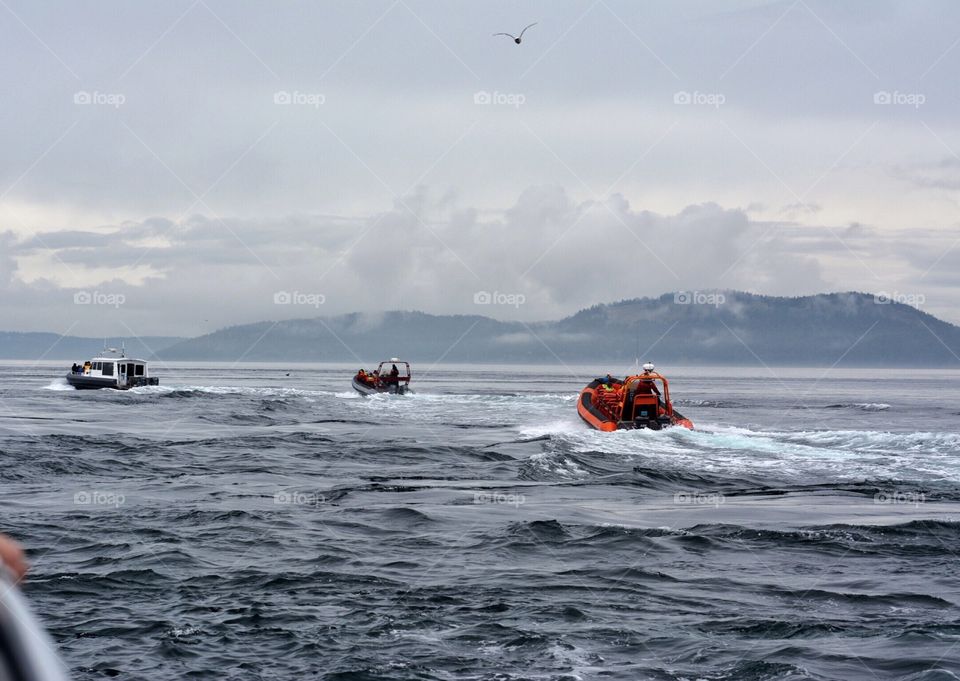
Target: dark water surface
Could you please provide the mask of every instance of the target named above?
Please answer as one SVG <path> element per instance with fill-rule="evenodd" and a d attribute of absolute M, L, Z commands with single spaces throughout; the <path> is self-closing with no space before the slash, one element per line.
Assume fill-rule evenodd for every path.
<path fill-rule="evenodd" d="M 665 369 L 676 399 L 699 429 L 603 434 L 588 430 L 575 415 L 576 392 L 599 369 L 440 367 L 414 378 L 413 396 L 361 398 L 349 391 L 350 367 L 242 365 L 154 367 L 162 386 L 125 392 L 75 392 L 56 379 L 60 366 L 0 366 L 0 484 L 4 530 L 24 542 L 34 565 L 26 592 L 78 679 L 917 679 L 956 679 L 960 669 L 960 395 L 958 372 L 921 372 L 892 379 L 876 371 Z"/>

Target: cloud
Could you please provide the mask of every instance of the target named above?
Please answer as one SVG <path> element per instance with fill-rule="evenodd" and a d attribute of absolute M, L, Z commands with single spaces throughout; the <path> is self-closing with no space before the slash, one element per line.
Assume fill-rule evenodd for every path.
<path fill-rule="evenodd" d="M 0 290 L 6 289 L 10 287 L 18 266 L 16 260 L 13 256 L 12 249 L 17 237 L 11 232 L 4 232 L 0 234 Z"/>
<path fill-rule="evenodd" d="M 523 191 L 512 206 L 496 216 L 481 217 L 481 212 L 423 188 L 398 200 L 391 209 L 359 221 L 323 216 L 288 216 L 259 220 L 192 217 L 177 223 L 163 217 L 106 227 L 95 233 L 75 230 L 54 231 L 18 240 L 6 234 L 6 293 L 18 290 L 18 297 L 5 296 L 7 319 L 19 319 L 24 328 L 46 327 L 41 318 L 68 320 L 90 334 L 121 322 L 139 327 L 140 334 L 191 333 L 235 322 L 360 311 L 370 313 L 393 309 L 416 309 L 444 313 L 474 313 L 509 319 L 534 320 L 558 317 L 591 304 L 685 288 L 755 286 L 775 292 L 800 286 L 819 291 L 826 283 L 814 258 L 794 253 L 788 240 L 760 240 L 766 225 L 752 222 L 743 211 L 725 209 L 715 204 L 691 205 L 673 216 L 635 209 L 622 197 L 577 201 L 559 186 L 536 186 Z M 92 289 L 124 295 L 123 311 L 73 306 L 73 293 Z M 52 270 L 30 276 L 17 270 L 16 257 L 47 262 Z M 99 280 L 70 284 L 71 274 L 103 273 Z M 490 302 L 475 302 L 480 291 L 491 295 Z M 275 303 L 277 293 L 288 293 L 289 302 Z"/>
<path fill-rule="evenodd" d="M 919 187 L 946 190 L 952 192 L 960 190 L 960 159 L 952 156 L 930 163 L 915 164 L 911 166 L 897 166 L 894 171 L 895 175 L 912 183 Z"/>

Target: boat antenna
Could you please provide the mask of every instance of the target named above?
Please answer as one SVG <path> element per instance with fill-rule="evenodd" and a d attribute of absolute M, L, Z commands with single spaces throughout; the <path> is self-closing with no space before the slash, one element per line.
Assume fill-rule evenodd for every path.
<path fill-rule="evenodd" d="M 635 353 L 635 370 L 639 372 L 640 363 L 639 362 L 640 340 L 639 332 L 640 328 L 640 324 L 639 319 L 636 324 L 635 331 L 635 342 L 636 346 Z"/>
<path fill-rule="evenodd" d="M 121 357 L 125 357 L 125 340 L 122 339 L 121 344 Z"/>

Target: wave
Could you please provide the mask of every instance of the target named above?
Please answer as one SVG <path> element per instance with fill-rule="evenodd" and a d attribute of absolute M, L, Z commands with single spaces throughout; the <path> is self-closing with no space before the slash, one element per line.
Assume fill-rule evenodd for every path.
<path fill-rule="evenodd" d="M 855 409 L 868 412 L 885 411 L 890 409 L 892 405 L 885 403 L 837 403 L 827 405 L 822 408 L 829 409 Z"/>
<path fill-rule="evenodd" d="M 230 414 L 201 414 L 197 416 L 197 420 L 218 425 L 252 425 L 267 426 L 277 424 L 278 420 L 262 414 L 228 413 Z"/>
<path fill-rule="evenodd" d="M 673 401 L 676 406 L 685 406 L 722 409 L 725 408 L 744 408 L 746 405 L 740 402 L 724 400 L 694 399 L 677 399 Z"/>
<path fill-rule="evenodd" d="M 416 525 L 436 522 L 428 515 L 415 509 L 408 507 L 392 507 L 381 510 L 381 516 L 388 525 L 398 525 L 401 527 L 408 527 L 411 525 Z"/>
<path fill-rule="evenodd" d="M 776 437 L 789 442 L 824 448 L 835 448 L 852 451 L 896 454 L 916 453 L 939 454 L 960 454 L 960 433 L 919 431 L 903 433 L 882 431 L 840 430 L 806 431 L 771 433 Z"/>
<path fill-rule="evenodd" d="M 556 420 L 545 423 L 532 424 L 521 427 L 519 431 L 522 438 L 529 441 L 538 440 L 544 437 L 566 434 L 577 434 L 586 432 L 590 432 L 588 427 L 580 420 L 568 419 L 570 420 Z"/>
<path fill-rule="evenodd" d="M 49 384 L 43 387 L 44 390 L 59 391 L 68 391 L 72 392 L 77 390 L 74 387 L 68 384 L 65 378 L 58 378 L 60 379 L 55 379 Z"/>
<path fill-rule="evenodd" d="M 704 523 L 685 528 L 635 527 L 613 523 L 597 524 L 562 523 L 556 520 L 519 521 L 502 526 L 495 532 L 485 533 L 484 540 L 492 543 L 522 539 L 532 543 L 546 540 L 567 542 L 571 548 L 609 551 L 632 550 L 638 547 L 671 551 L 669 544 L 678 542 L 684 545 L 715 548 L 732 547 L 739 551 L 778 548 L 791 548 L 838 555 L 873 555 L 900 556 L 918 559 L 949 558 L 960 536 L 960 521 L 921 519 L 893 525 L 835 524 L 806 526 L 795 529 L 761 528 L 736 524 Z"/>

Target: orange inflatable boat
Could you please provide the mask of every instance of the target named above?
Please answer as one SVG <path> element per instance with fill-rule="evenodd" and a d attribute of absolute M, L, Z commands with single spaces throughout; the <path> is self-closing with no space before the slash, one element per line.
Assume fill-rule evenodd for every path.
<path fill-rule="evenodd" d="M 665 427 L 678 426 L 693 429 L 692 422 L 674 409 L 670 397 L 668 380 L 654 370 L 654 364 L 648 363 L 643 365 L 644 372 L 621 380 L 610 376 L 595 379 L 582 390 L 578 403 L 578 413 L 586 423 L 597 430 L 610 431 L 625 429 L 646 429 L 659 430 Z"/>

